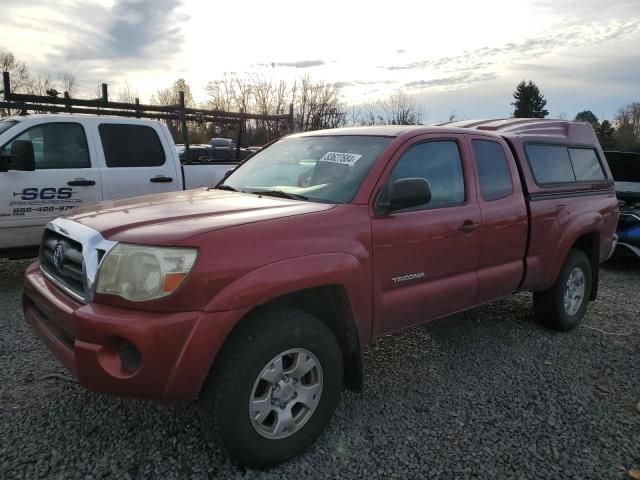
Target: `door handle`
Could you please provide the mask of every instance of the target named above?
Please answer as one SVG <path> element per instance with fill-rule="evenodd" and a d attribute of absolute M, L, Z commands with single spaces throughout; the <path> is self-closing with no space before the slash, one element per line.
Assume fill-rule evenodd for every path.
<path fill-rule="evenodd" d="M 68 186 L 92 186 L 96 184 L 97 183 L 93 180 L 81 179 L 77 179 L 69 181 L 67 183 Z"/>
<path fill-rule="evenodd" d="M 168 183 L 173 182 L 173 178 L 172 177 L 160 176 L 149 178 L 150 182 L 157 183 Z"/>
<path fill-rule="evenodd" d="M 459 230 L 464 233 L 470 233 L 477 229 L 479 226 L 479 224 L 474 223 L 470 220 L 465 220 L 461 226 L 460 224 Z"/>

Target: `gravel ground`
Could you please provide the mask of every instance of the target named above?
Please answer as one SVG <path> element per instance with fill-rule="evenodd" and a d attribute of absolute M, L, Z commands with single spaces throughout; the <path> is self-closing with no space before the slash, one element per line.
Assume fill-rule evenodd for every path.
<path fill-rule="evenodd" d="M 65 373 L 24 323 L 20 309 L 21 277 L 27 262 L 0 263 L 0 478 L 164 478 L 517 478 L 590 479 L 629 478 L 629 470 L 640 466 L 640 262 L 616 262 L 603 268 L 600 299 L 591 305 L 585 323 L 566 335 L 545 330 L 532 321 L 529 295 L 521 294 L 459 316 L 374 341 L 365 351 L 366 382 L 363 396 L 346 392 L 329 428 L 306 454 L 267 472 L 240 469 L 229 462 L 216 446 L 202 442 L 195 404 L 171 408 L 96 394 L 52 375 Z"/>

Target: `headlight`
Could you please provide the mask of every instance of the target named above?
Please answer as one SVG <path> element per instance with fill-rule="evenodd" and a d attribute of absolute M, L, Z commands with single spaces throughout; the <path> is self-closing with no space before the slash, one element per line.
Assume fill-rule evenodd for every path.
<path fill-rule="evenodd" d="M 170 294 L 179 287 L 193 266 L 197 255 L 196 250 L 183 248 L 166 248 L 134 245 L 128 244 L 117 244 L 107 255 L 104 259 L 99 270 L 96 288 L 96 293 L 118 295 L 128 300 L 135 301 L 146 301 L 163 297 Z"/>

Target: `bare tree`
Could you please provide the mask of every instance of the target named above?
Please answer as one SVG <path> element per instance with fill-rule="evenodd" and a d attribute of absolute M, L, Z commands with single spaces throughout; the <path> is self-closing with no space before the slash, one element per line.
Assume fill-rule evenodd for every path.
<path fill-rule="evenodd" d="M 305 131 L 332 128 L 336 128 L 345 124 L 347 115 L 346 108 L 342 102 L 340 97 L 341 93 L 340 87 L 336 84 L 319 81 L 315 82 L 311 80 L 309 76 L 304 76 L 300 82 L 300 90 L 295 102 L 296 108 L 296 122 L 300 131 Z"/>
<path fill-rule="evenodd" d="M 117 97 L 117 101 L 125 103 L 135 103 L 136 98 L 138 98 L 138 93 L 133 91 L 130 86 L 127 79 L 125 78 L 124 82 L 119 91 Z"/>
<path fill-rule="evenodd" d="M 222 79 L 208 82 L 206 89 L 209 98 L 208 103 L 208 107 L 215 110 L 232 111 L 235 109 L 234 100 L 235 96 L 234 91 L 234 83 L 232 78 L 229 74 L 225 74 Z"/>
<path fill-rule="evenodd" d="M 395 125 L 416 125 L 421 123 L 423 114 L 422 107 L 411 97 L 402 91 L 397 91 L 381 102 L 381 106 L 384 113 L 386 124 Z"/>
<path fill-rule="evenodd" d="M 416 125 L 421 123 L 424 112 L 424 106 L 402 91 L 398 91 L 383 99 L 375 101 L 370 101 L 360 107 L 360 111 L 358 117 L 358 124 L 363 126 L 382 125 Z M 456 118 L 452 113 L 452 119 Z"/>
<path fill-rule="evenodd" d="M 620 109 L 614 119 L 616 130 L 616 142 L 620 150 L 640 150 L 640 102 L 633 102 Z"/>
<path fill-rule="evenodd" d="M 57 75 L 62 83 L 63 91 L 68 92 L 70 97 L 75 97 L 78 92 L 78 83 L 75 75 L 69 72 L 61 72 Z"/>
<path fill-rule="evenodd" d="M 17 60 L 12 52 L 2 49 L 0 51 L 0 68 L 3 72 L 7 72 L 10 74 L 11 90 L 17 93 L 26 93 L 32 86 L 33 81 L 29 70 L 26 63 Z"/>
<path fill-rule="evenodd" d="M 33 89 L 33 80 L 26 63 L 17 60 L 12 52 L 4 49 L 0 49 L 0 69 L 4 72 L 8 72 L 10 75 L 10 87 L 12 92 L 19 93 L 30 93 Z M 11 115 L 13 112 L 9 109 L 0 109 L 0 116 L 4 116 Z"/>
<path fill-rule="evenodd" d="M 53 88 L 53 82 L 49 75 L 44 73 L 39 73 L 35 79 L 33 83 L 33 93 L 37 95 L 47 95 L 47 92 Z"/>

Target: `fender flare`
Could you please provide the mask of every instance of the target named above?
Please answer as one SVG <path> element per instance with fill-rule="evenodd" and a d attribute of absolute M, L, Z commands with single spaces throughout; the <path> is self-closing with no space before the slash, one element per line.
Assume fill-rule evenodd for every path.
<path fill-rule="evenodd" d="M 372 309 L 371 294 L 368 286 L 371 282 L 370 273 L 355 256 L 343 253 L 324 253 L 292 258 L 265 265 L 249 272 L 233 281 L 212 297 L 203 310 L 207 312 L 214 312 L 234 310 L 247 310 L 266 303 L 279 297 L 302 290 L 330 285 L 337 285 L 344 288 L 348 296 L 361 345 L 368 341 L 372 328 Z"/>
<path fill-rule="evenodd" d="M 548 272 L 542 286 L 544 290 L 550 288 L 555 282 L 565 262 L 571 248 L 579 238 L 586 234 L 590 234 L 595 233 L 599 235 L 604 221 L 602 215 L 598 212 L 586 212 L 578 216 L 574 217 L 564 230 L 558 242 L 557 247 L 550 263 L 551 267 Z"/>

